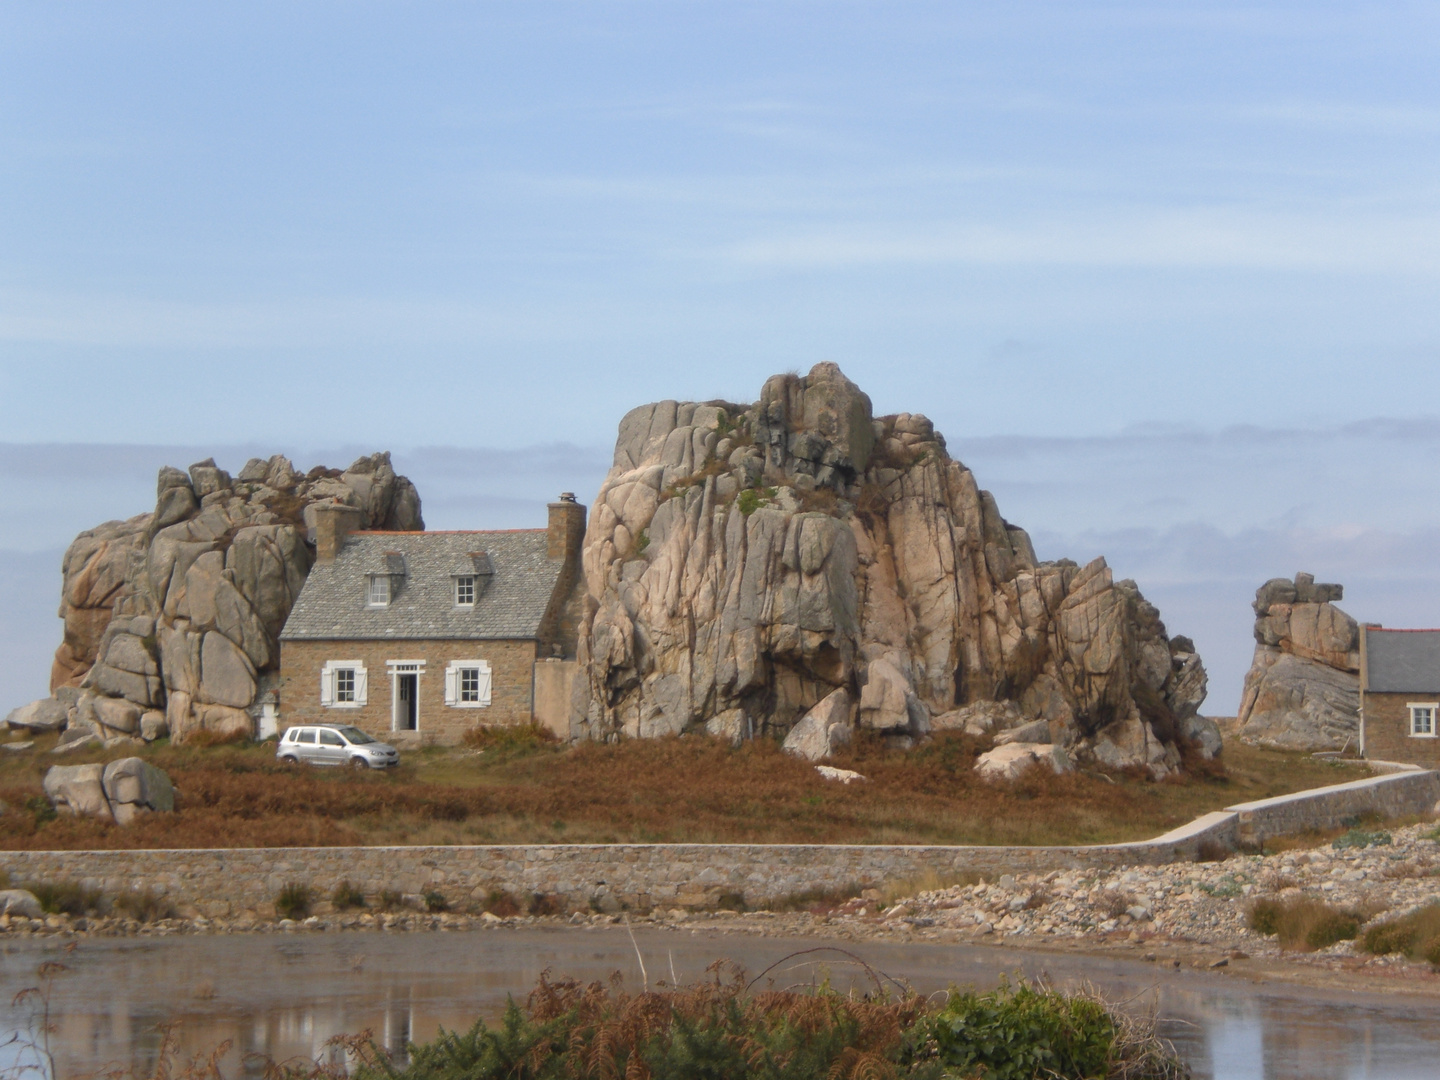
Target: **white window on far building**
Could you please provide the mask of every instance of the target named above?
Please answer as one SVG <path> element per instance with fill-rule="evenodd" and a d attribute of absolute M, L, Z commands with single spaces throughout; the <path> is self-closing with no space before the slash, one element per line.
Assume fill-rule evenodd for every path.
<path fill-rule="evenodd" d="M 458 708 L 487 708 L 491 702 L 491 672 L 489 662 L 482 660 L 462 660 L 450 662 L 445 671 L 445 702 L 447 706 Z"/>
<path fill-rule="evenodd" d="M 475 603 L 475 575 L 458 575 L 455 579 L 455 602 L 457 606 L 466 607 L 472 607 Z"/>
<path fill-rule="evenodd" d="M 369 577 L 367 596 L 367 605 L 373 607 L 388 607 L 391 597 L 391 580 L 389 575 L 377 574 Z"/>
<path fill-rule="evenodd" d="M 1410 720 L 1409 733 L 1412 737 L 1436 737 L 1436 714 L 1440 704 L 1435 702 L 1427 703 L 1409 703 L 1408 707 Z"/>
<path fill-rule="evenodd" d="M 321 670 L 321 705 L 328 708 L 359 708 L 367 703 L 368 684 L 366 668 L 362 662 L 357 661 L 328 661 Z"/>

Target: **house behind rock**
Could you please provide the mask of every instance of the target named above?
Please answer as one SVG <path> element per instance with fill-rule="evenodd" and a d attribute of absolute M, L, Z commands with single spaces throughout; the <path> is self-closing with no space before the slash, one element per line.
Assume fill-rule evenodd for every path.
<path fill-rule="evenodd" d="M 550 507 L 547 529 L 450 532 L 394 532 L 358 530 L 359 515 L 346 506 L 315 507 L 316 562 L 281 633 L 280 724 L 347 722 L 392 742 L 454 744 L 473 727 L 540 722 L 562 737 L 569 737 L 570 690 L 575 670 L 576 635 L 583 602 L 579 561 L 586 509 L 566 492 Z"/>
<path fill-rule="evenodd" d="M 1440 767 L 1440 629 L 1391 629 L 1365 624 L 1360 631 L 1360 709 L 1362 754 L 1369 759 L 1410 763 L 1430 768 Z"/>

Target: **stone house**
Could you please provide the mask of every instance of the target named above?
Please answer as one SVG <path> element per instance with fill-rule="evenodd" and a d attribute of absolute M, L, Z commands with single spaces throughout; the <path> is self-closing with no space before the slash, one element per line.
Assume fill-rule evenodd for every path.
<path fill-rule="evenodd" d="M 585 508 L 568 492 L 550 506 L 547 529 L 446 532 L 359 531 L 359 513 L 346 506 L 314 506 L 315 563 L 281 633 L 278 702 L 281 728 L 305 722 L 348 722 L 390 742 L 454 744 L 476 725 L 516 725 L 538 722 L 567 737 L 577 631 L 582 601 L 580 551 L 585 529 Z"/>
<path fill-rule="evenodd" d="M 1390 629 L 1365 624 L 1360 631 L 1360 725 L 1362 754 L 1369 759 L 1410 763 L 1430 768 L 1440 767 L 1440 629 Z"/>

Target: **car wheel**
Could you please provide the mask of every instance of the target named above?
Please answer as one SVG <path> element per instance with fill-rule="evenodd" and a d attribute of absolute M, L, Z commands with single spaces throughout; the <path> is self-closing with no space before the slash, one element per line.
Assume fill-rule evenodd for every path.
<path fill-rule="evenodd" d="M 368 770 L 369 766 L 367 761 L 360 757 L 353 757 L 350 761 L 351 766 L 357 771 Z"/>
<path fill-rule="evenodd" d="M 282 764 L 292 768 L 298 766 L 300 763 L 298 757 L 286 755 L 280 759 Z"/>

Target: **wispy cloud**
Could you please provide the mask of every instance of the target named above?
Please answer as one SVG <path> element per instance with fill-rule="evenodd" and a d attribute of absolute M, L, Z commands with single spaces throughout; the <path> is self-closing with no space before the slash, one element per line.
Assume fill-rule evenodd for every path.
<path fill-rule="evenodd" d="M 748 239 L 720 247 L 715 257 L 736 264 L 777 269 L 849 269 L 879 265 L 1067 266 L 1118 269 L 1248 269 L 1278 271 L 1433 274 L 1440 266 L 1440 219 L 1426 216 L 1328 221 L 1322 213 L 1304 217 L 1213 208 L 1129 214 L 1104 212 L 1046 222 L 1005 225 L 938 224 L 921 230 L 910 225 L 835 225 Z"/>
<path fill-rule="evenodd" d="M 533 298 L 511 302 L 355 296 L 241 301 L 185 300 L 98 293 L 0 290 L 0 341 L 126 348 L 250 348 L 281 346 L 291 349 L 328 348 L 343 344 L 386 342 L 393 345 L 552 342 L 578 343 L 593 338 L 596 328 L 614 322 L 616 306 L 572 296 L 562 304 Z"/>

